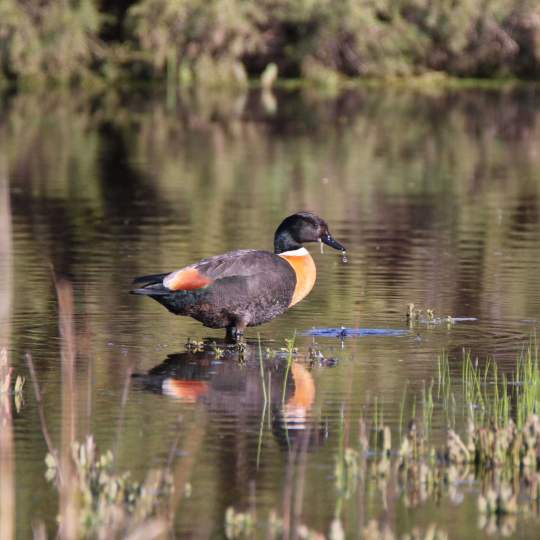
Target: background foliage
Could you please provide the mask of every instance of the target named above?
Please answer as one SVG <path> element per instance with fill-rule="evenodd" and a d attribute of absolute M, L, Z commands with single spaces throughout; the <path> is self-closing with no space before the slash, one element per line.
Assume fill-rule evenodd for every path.
<path fill-rule="evenodd" d="M 269 63 L 276 63 L 281 76 L 323 78 L 331 74 L 350 77 L 413 75 L 435 70 L 458 76 L 493 77 L 507 76 L 536 77 L 540 74 L 540 3 L 535 0 L 191 0 L 3 0 L 0 5 L 0 76 L 5 80 L 18 82 L 43 80 L 74 81 L 95 77 L 106 80 L 128 77 L 142 80 L 166 77 L 184 83 L 244 83 L 247 77 L 259 76 Z"/>

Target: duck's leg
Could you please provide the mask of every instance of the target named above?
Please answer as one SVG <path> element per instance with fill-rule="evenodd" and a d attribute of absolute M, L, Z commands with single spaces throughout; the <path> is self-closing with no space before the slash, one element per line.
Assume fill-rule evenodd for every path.
<path fill-rule="evenodd" d="M 242 340 L 247 323 L 243 320 L 239 320 L 233 325 L 226 327 L 226 341 L 232 343 L 236 343 Z"/>
<path fill-rule="evenodd" d="M 235 326 L 228 326 L 226 329 L 226 342 L 231 343 L 236 343 L 237 339 L 237 330 Z"/>

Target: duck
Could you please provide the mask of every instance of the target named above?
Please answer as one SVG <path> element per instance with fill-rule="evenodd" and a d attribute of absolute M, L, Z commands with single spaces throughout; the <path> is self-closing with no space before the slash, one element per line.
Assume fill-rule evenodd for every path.
<path fill-rule="evenodd" d="M 274 235 L 274 252 L 252 249 L 241 249 L 207 258 L 174 271 L 137 277 L 133 282 L 137 287 L 131 290 L 132 294 L 148 296 L 157 301 L 173 314 L 191 317 L 210 328 L 226 328 L 226 341 L 238 342 L 243 337 L 246 328 L 263 324 L 282 314 L 305 298 L 313 289 L 316 279 L 316 267 L 313 259 L 304 244 L 312 242 L 321 242 L 345 254 L 346 248 L 333 237 L 326 222 L 312 212 L 298 212 L 287 217 L 279 224 Z"/>

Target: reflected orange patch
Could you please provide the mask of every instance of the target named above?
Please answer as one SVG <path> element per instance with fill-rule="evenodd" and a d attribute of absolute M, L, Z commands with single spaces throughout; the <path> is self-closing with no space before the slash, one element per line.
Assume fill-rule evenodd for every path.
<path fill-rule="evenodd" d="M 300 408 L 307 411 L 311 408 L 315 399 L 315 394 L 316 392 L 314 380 L 310 372 L 301 364 L 293 363 L 291 367 L 291 370 L 294 383 L 294 392 L 293 394 L 286 404 L 287 408 Z"/>
<path fill-rule="evenodd" d="M 295 272 L 297 283 L 289 307 L 293 306 L 307 296 L 314 286 L 316 279 L 316 267 L 311 255 L 309 253 L 299 256 L 279 255 L 284 259 L 292 266 Z"/>
<path fill-rule="evenodd" d="M 214 282 L 213 280 L 203 275 L 195 268 L 188 268 L 184 270 L 178 271 L 169 278 L 164 281 L 165 286 L 172 290 L 192 290 L 202 288 Z"/>
<path fill-rule="evenodd" d="M 167 395 L 175 397 L 187 402 L 192 403 L 196 402 L 198 398 L 207 394 L 209 389 L 208 385 L 209 384 L 203 381 L 183 380 L 169 378 L 164 381 L 162 387 L 163 392 Z"/>

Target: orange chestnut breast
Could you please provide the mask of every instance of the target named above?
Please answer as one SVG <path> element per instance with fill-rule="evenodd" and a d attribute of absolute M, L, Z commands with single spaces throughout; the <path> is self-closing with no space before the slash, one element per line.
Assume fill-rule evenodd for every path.
<path fill-rule="evenodd" d="M 316 280 L 316 269 L 315 264 L 310 254 L 304 247 L 300 249 L 279 254 L 279 256 L 285 259 L 294 269 L 296 276 L 296 285 L 291 302 L 288 307 L 290 307 L 296 304 L 306 297 L 312 289 Z"/>

